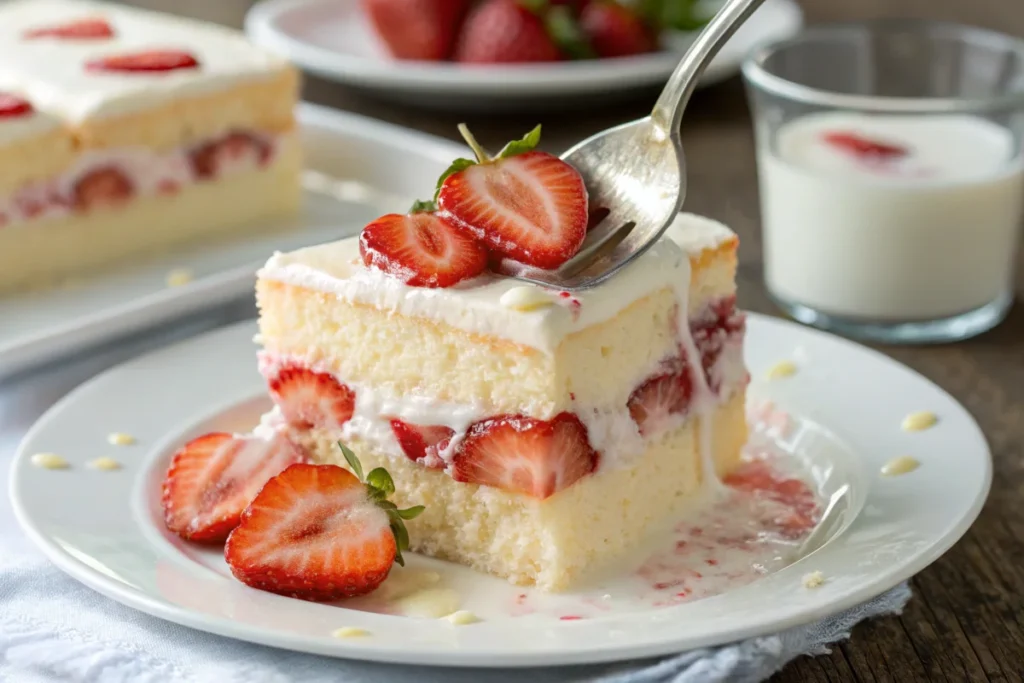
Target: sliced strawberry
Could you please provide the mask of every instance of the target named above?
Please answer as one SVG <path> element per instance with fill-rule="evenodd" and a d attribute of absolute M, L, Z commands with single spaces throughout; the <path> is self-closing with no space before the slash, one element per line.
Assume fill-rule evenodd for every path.
<path fill-rule="evenodd" d="M 452 52 L 461 22 L 469 5 L 469 0 L 362 0 L 362 6 L 366 15 L 393 57 L 399 59 L 437 61 L 448 59 Z"/>
<path fill-rule="evenodd" d="M 470 12 L 463 25 L 454 57 L 455 61 L 473 63 L 512 63 L 553 62 L 561 59 L 561 54 L 557 46 L 548 33 L 542 19 L 515 0 L 486 0 Z"/>
<path fill-rule="evenodd" d="M 627 403 L 631 416 L 638 426 L 641 434 L 646 435 L 656 433 L 671 423 L 673 416 L 684 414 L 688 409 L 693 392 L 693 384 L 689 371 L 685 369 L 678 372 L 663 374 L 649 379 L 632 392 Z"/>
<path fill-rule="evenodd" d="M 326 601 L 370 593 L 386 578 L 396 558 L 397 544 L 389 524 L 389 515 L 371 500 L 364 485 L 349 471 L 334 465 L 295 464 L 268 481 L 243 514 L 241 522 L 227 540 L 225 558 L 235 577 L 251 587 L 307 600 Z"/>
<path fill-rule="evenodd" d="M 63 39 L 107 39 L 115 37 L 113 27 L 104 18 L 83 18 L 64 23 L 31 29 L 23 33 L 23 37 L 27 39 L 34 39 L 48 37 Z"/>
<path fill-rule="evenodd" d="M 242 170 L 252 169 L 265 165 L 271 155 L 271 146 L 264 140 L 247 132 L 233 131 L 222 137 L 201 145 L 189 152 L 189 159 L 197 177 L 203 179 L 215 177 L 235 169 Z"/>
<path fill-rule="evenodd" d="M 181 537 L 191 541 L 220 542 L 226 539 L 230 531 L 238 525 L 241 514 L 267 481 L 290 465 L 302 460 L 302 454 L 281 435 L 268 441 L 262 438 L 237 436 L 226 433 L 210 433 L 192 440 L 183 446 L 173 457 L 162 487 L 162 501 L 166 526 Z"/>
<path fill-rule="evenodd" d="M 471 234 L 454 226 L 451 221 L 435 213 L 421 212 L 403 215 L 391 214 L 380 217 L 366 226 L 360 236 L 360 252 L 365 264 L 393 275 L 409 285 L 423 287 L 449 287 L 461 281 L 481 274 L 487 266 L 487 250 Z"/>
<path fill-rule="evenodd" d="M 460 160 L 443 175 L 438 194 L 438 204 L 442 211 L 492 249 L 514 260 L 544 269 L 556 268 L 577 253 L 586 236 L 588 217 L 587 192 L 582 178 L 572 166 L 552 155 L 534 150 L 540 136 L 539 126 L 521 140 L 509 143 L 494 159 L 478 144 L 463 124 L 459 128 L 477 157 L 477 163 Z"/>
<path fill-rule="evenodd" d="M 17 118 L 31 114 L 34 110 L 32 106 L 27 100 L 12 94 L 0 92 L 0 119 L 7 118 Z"/>
<path fill-rule="evenodd" d="M 330 374 L 318 372 L 298 365 L 289 365 L 282 368 L 268 383 L 271 396 L 288 423 L 299 429 L 324 428 L 335 429 L 340 427 L 352 417 L 355 405 L 355 392 Z"/>
<path fill-rule="evenodd" d="M 97 208 L 118 206 L 131 199 L 135 192 L 133 184 L 126 174 L 113 166 L 105 166 L 93 170 L 80 177 L 71 190 L 71 204 L 78 210 L 88 210 Z"/>
<path fill-rule="evenodd" d="M 423 426 L 411 424 L 398 419 L 391 419 L 390 423 L 392 431 L 404 453 L 411 460 L 429 466 L 442 467 L 443 463 L 440 458 L 439 453 L 447 447 L 454 434 L 454 430 L 444 425 Z"/>
<path fill-rule="evenodd" d="M 639 16 L 622 4 L 609 0 L 602 0 L 588 3 L 580 13 L 580 24 L 583 31 L 588 37 L 593 48 L 599 57 L 610 58 L 629 56 L 651 52 L 656 49 L 655 35 Z"/>
<path fill-rule="evenodd" d="M 719 389 L 715 375 L 712 371 L 727 343 L 742 336 L 745 326 L 745 316 L 735 308 L 735 295 L 714 301 L 701 315 L 697 320 L 691 322 L 691 333 L 696 347 L 700 353 L 702 365 L 712 391 L 717 393 Z"/>
<path fill-rule="evenodd" d="M 896 159 L 907 156 L 911 151 L 907 148 L 899 145 L 866 137 L 854 132 L 842 131 L 837 131 L 824 134 L 824 139 L 827 143 L 858 158 L 875 161 Z"/>
<path fill-rule="evenodd" d="M 164 72 L 187 69 L 197 69 L 200 65 L 196 58 L 187 52 L 176 50 L 149 50 L 139 52 L 117 55 L 112 55 L 91 60 L 86 63 L 86 69 L 90 71 L 137 72 Z"/>
<path fill-rule="evenodd" d="M 453 458 L 452 475 L 456 481 L 476 483 L 544 499 L 568 487 L 597 468 L 598 454 L 590 445 L 586 428 L 574 414 L 563 412 L 551 420 L 543 420 L 517 415 L 495 417 L 472 425 Z"/>

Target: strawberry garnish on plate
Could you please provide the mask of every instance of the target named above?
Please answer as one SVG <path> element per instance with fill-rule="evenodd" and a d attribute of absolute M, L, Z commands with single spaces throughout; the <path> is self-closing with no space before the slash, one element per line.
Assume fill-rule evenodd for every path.
<path fill-rule="evenodd" d="M 355 392 L 330 374 L 316 371 L 297 365 L 286 365 L 280 369 L 274 377 L 268 380 L 270 395 L 287 422 L 294 427 L 301 429 L 324 428 L 336 429 L 345 424 L 353 415 L 355 404 Z"/>
<path fill-rule="evenodd" d="M 463 25 L 453 59 L 460 62 L 486 64 L 511 63 L 551 62 L 560 60 L 562 56 L 543 19 L 517 0 L 486 0 L 471 11 Z"/>
<path fill-rule="evenodd" d="M 606 58 L 624 57 L 651 52 L 656 49 L 655 35 L 640 17 L 627 7 L 613 0 L 596 0 L 587 4 L 581 12 L 579 21 L 583 32 L 588 38 L 591 45 L 599 57 Z"/>
<path fill-rule="evenodd" d="M 0 119 L 11 118 L 15 118 L 30 115 L 34 110 L 30 102 L 18 96 L 8 93 L 0 92 Z"/>
<path fill-rule="evenodd" d="M 444 425 L 414 425 L 395 418 L 390 420 L 391 429 L 405 455 L 412 460 L 428 466 L 443 466 L 439 455 L 449 444 L 454 434 L 454 430 Z"/>
<path fill-rule="evenodd" d="M 680 371 L 659 375 L 648 380 L 633 391 L 628 400 L 627 405 L 631 416 L 636 423 L 641 434 L 648 435 L 660 431 L 671 424 L 673 416 L 681 415 L 687 410 L 693 391 L 692 378 L 685 368 Z"/>
<path fill-rule="evenodd" d="M 823 137 L 828 144 L 858 158 L 871 161 L 880 161 L 898 159 L 908 155 L 910 150 L 900 145 L 867 137 L 855 132 L 843 131 L 827 132 Z"/>
<path fill-rule="evenodd" d="M 284 436 L 278 435 L 269 440 L 250 436 L 240 436 L 219 432 L 204 435 L 191 440 L 174 454 L 162 487 L 162 501 L 165 523 L 169 530 L 188 540 L 207 542 L 223 542 L 238 524 L 243 511 L 269 479 L 291 465 L 302 460 L 302 455 Z"/>
<path fill-rule="evenodd" d="M 250 169 L 264 165 L 270 157 L 271 147 L 266 141 L 246 132 L 234 131 L 222 137 L 199 146 L 189 153 L 189 159 L 197 177 L 203 179 L 213 178 L 233 168 Z"/>
<path fill-rule="evenodd" d="M 481 274 L 487 267 L 487 250 L 472 234 L 458 227 L 448 218 L 437 213 L 432 203 L 417 201 L 408 215 L 388 214 L 377 219 L 363 228 L 359 242 L 362 259 L 366 265 L 383 271 L 412 286 L 437 288 L 451 286 L 461 281 Z"/>
<path fill-rule="evenodd" d="M 91 60 L 86 63 L 86 70 L 98 72 L 104 71 L 130 73 L 135 72 L 147 73 L 197 69 L 200 65 L 197 59 L 190 53 L 178 50 L 148 50 L 139 52 L 107 56 Z"/>
<path fill-rule="evenodd" d="M 509 143 L 493 158 L 478 144 L 464 123 L 458 128 L 476 155 L 476 160 L 457 159 L 441 178 L 437 195 L 438 207 L 455 223 L 475 235 L 490 248 L 513 260 L 543 269 L 555 269 L 578 252 L 586 235 L 588 216 L 587 192 L 582 177 L 573 167 L 551 154 L 535 150 L 540 138 L 540 125 L 521 139 Z"/>
<path fill-rule="evenodd" d="M 363 0 L 362 5 L 366 15 L 393 57 L 398 59 L 438 61 L 447 59 L 452 53 L 461 22 L 469 5 L 469 0 Z"/>
<path fill-rule="evenodd" d="M 135 192 L 133 183 L 124 172 L 112 166 L 104 166 L 88 172 L 78 179 L 73 186 L 71 192 L 71 203 L 78 210 L 86 210 L 98 208 L 119 206 L 132 198 Z"/>
<path fill-rule="evenodd" d="M 549 421 L 517 415 L 496 417 L 476 423 L 470 427 L 464 440 L 460 443 L 452 463 L 452 477 L 457 481 L 481 484 L 544 499 L 568 487 L 597 468 L 598 455 L 590 445 L 586 428 L 575 415 L 564 411 Z"/>
<path fill-rule="evenodd" d="M 363 595 L 376 589 L 388 575 L 395 561 L 404 566 L 402 551 L 409 548 L 409 538 L 404 522 L 414 518 L 424 510 L 422 506 L 401 510 L 386 498 L 396 489 L 393 480 L 384 468 L 375 468 L 364 478 L 359 461 L 351 451 L 340 445 L 352 471 L 333 465 L 295 464 L 268 481 L 243 514 L 241 522 L 231 534 L 225 548 L 225 558 L 236 578 L 254 588 L 311 601 L 327 601 Z"/>
<path fill-rule="evenodd" d="M 27 39 L 50 38 L 84 40 L 105 39 L 114 38 L 114 30 L 107 20 L 100 18 L 83 18 L 64 23 L 31 29 L 23 33 L 23 37 Z"/>

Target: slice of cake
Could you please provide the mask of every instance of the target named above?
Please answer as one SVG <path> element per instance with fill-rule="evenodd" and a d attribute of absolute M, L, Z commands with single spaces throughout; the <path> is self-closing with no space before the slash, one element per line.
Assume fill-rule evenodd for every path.
<path fill-rule="evenodd" d="M 367 467 L 387 466 L 397 483 L 396 503 L 425 505 L 425 512 L 409 526 L 413 549 L 523 583 L 555 591 L 569 586 L 587 571 L 625 555 L 677 514 L 704 482 L 735 467 L 745 438 L 744 393 L 748 377 L 742 361 L 743 317 L 735 308 L 736 237 L 724 225 L 696 216 L 683 214 L 660 242 L 615 278 L 595 288 L 569 294 L 485 274 L 444 289 L 413 286 L 364 263 L 356 238 L 273 256 L 259 274 L 261 367 L 279 411 L 267 421 L 278 424 L 318 462 L 345 465 L 337 440 L 351 447 Z"/>
<path fill-rule="evenodd" d="M 0 291 L 34 285 L 172 245 L 267 225 L 263 220 L 295 213 L 300 203 L 301 152 L 293 113 L 299 82 L 297 71 L 283 60 L 248 44 L 239 34 L 214 26 L 111 5 L 73 0 L 21 0 L 0 4 Z"/>

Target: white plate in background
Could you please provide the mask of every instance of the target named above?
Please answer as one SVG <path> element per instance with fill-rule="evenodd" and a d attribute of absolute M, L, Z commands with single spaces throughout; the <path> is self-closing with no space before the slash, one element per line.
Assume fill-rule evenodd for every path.
<path fill-rule="evenodd" d="M 359 7 L 359 0 L 267 0 L 254 6 L 246 16 L 245 29 L 252 40 L 289 58 L 300 67 L 325 78 L 371 91 L 382 98 L 425 107 L 462 111 L 501 110 L 508 107 L 541 109 L 559 107 L 574 99 L 604 102 L 645 89 L 657 89 L 665 82 L 689 41 L 687 35 L 679 34 L 672 42 L 675 51 L 664 51 L 636 57 L 523 65 L 463 65 L 447 62 L 401 61 L 390 59 Z M 744 56 L 756 46 L 792 36 L 803 26 L 802 12 L 794 0 L 767 0 L 726 44 L 705 71 L 702 84 L 710 84 L 737 74 Z"/>

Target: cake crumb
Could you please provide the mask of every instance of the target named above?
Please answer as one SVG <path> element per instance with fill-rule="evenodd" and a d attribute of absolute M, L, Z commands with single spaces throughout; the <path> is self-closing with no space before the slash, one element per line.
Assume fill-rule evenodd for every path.
<path fill-rule="evenodd" d="M 900 456 L 888 461 L 881 469 L 882 476 L 896 476 L 908 473 L 914 471 L 920 466 L 920 462 L 911 456 Z"/>
<path fill-rule="evenodd" d="M 369 631 L 355 627 L 342 627 L 333 631 L 331 635 L 336 638 L 352 638 L 365 637 L 371 635 Z"/>
<path fill-rule="evenodd" d="M 826 580 L 824 574 L 820 571 L 816 570 L 803 576 L 802 582 L 804 587 L 808 589 L 814 589 L 823 585 Z"/>
<path fill-rule="evenodd" d="M 132 444 L 136 443 L 136 438 L 126 433 L 114 432 L 108 435 L 107 440 L 111 445 L 122 446 L 132 445 Z"/>
<path fill-rule="evenodd" d="M 938 418 L 935 413 L 928 411 L 917 411 L 907 415 L 903 420 L 901 424 L 903 431 L 911 432 L 922 431 L 934 426 L 938 422 Z"/>
<path fill-rule="evenodd" d="M 71 466 L 64 458 L 54 453 L 37 453 L 32 455 L 30 459 L 33 465 L 46 469 L 66 469 Z"/>
<path fill-rule="evenodd" d="M 518 286 L 510 289 L 503 293 L 500 299 L 501 306 L 515 310 L 526 312 L 553 305 L 554 301 L 546 291 L 536 286 Z"/>
<path fill-rule="evenodd" d="M 194 278 L 193 272 L 191 270 L 184 268 L 170 270 L 166 277 L 166 282 L 167 286 L 172 287 L 182 286 L 191 282 Z"/>
<path fill-rule="evenodd" d="M 794 375 L 798 371 L 798 367 L 791 361 L 785 360 L 777 363 L 767 370 L 765 377 L 768 380 L 773 380 L 785 378 Z"/>
<path fill-rule="evenodd" d="M 121 464 L 113 458 L 107 457 L 99 457 L 87 463 L 90 468 L 103 471 L 113 471 L 121 468 Z"/>
<path fill-rule="evenodd" d="M 463 610 L 458 610 L 444 617 L 446 620 L 455 625 L 467 625 L 481 621 L 476 615 L 469 611 Z"/>

